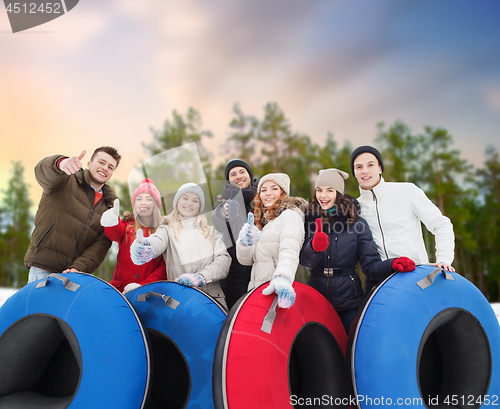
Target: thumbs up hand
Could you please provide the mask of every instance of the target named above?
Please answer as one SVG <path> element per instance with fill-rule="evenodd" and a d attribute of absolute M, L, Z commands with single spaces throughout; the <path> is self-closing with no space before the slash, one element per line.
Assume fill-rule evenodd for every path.
<path fill-rule="evenodd" d="M 239 202 L 233 199 L 237 195 L 238 191 L 234 188 L 229 199 L 221 206 L 221 213 L 224 218 L 230 220 L 234 219 L 238 214 L 239 206 Z"/>
<path fill-rule="evenodd" d="M 315 234 L 312 239 L 312 244 L 313 250 L 317 252 L 321 252 L 325 251 L 328 247 L 329 243 L 328 235 L 327 234 L 323 232 L 322 226 L 322 222 L 321 218 L 317 218 L 315 222 L 316 224 L 316 229 Z"/>
<path fill-rule="evenodd" d="M 120 205 L 118 197 L 114 202 L 114 206 L 103 213 L 101 217 L 101 225 L 104 227 L 112 227 L 118 225 L 119 219 L 119 217 Z"/>
<path fill-rule="evenodd" d="M 259 242 L 261 237 L 261 232 L 254 224 L 254 214 L 250 212 L 248 215 L 248 221 L 243 226 L 239 234 L 239 239 L 241 243 L 245 246 L 250 246 L 255 244 Z"/>
<path fill-rule="evenodd" d="M 59 164 L 59 168 L 63 171 L 68 175 L 74 174 L 75 173 L 80 169 L 83 167 L 81 161 L 87 152 L 84 149 L 79 156 L 75 156 L 62 160 Z"/>
<path fill-rule="evenodd" d="M 148 240 L 144 237 L 142 229 L 138 229 L 136 233 L 136 238 L 130 247 L 130 253 L 132 262 L 137 265 L 142 265 L 150 261 L 155 258 L 154 251 L 150 244 Z"/>

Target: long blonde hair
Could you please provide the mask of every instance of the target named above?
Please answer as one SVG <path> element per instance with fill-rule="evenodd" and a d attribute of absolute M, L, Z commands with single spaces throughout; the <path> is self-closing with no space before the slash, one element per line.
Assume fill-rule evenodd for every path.
<path fill-rule="evenodd" d="M 152 216 L 152 226 L 144 226 L 144 223 L 141 222 L 141 218 L 137 213 L 135 209 L 133 209 L 133 212 L 128 211 L 124 212 L 123 220 L 128 222 L 133 220 L 134 236 L 135 240 L 135 235 L 138 229 L 142 229 L 144 232 L 146 228 L 149 228 L 149 235 L 154 234 L 162 221 L 162 217 L 159 208 L 155 202 L 155 204 Z"/>
<path fill-rule="evenodd" d="M 166 216 L 166 224 L 173 230 L 174 236 L 177 241 L 180 241 L 180 236 L 183 225 L 183 218 L 176 207 L 170 214 Z M 195 224 L 197 228 L 203 235 L 203 236 L 209 240 L 215 249 L 215 239 L 212 233 L 211 234 L 211 229 L 205 216 L 199 213 L 198 213 L 196 217 Z"/>

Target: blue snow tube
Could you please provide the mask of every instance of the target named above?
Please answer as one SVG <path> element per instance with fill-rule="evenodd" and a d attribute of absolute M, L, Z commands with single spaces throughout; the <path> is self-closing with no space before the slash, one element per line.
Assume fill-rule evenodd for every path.
<path fill-rule="evenodd" d="M 139 315 L 148 334 L 148 342 L 151 349 L 153 372 L 148 408 L 167 407 L 172 409 L 197 408 L 209 409 L 214 407 L 212 388 L 212 371 L 215 348 L 219 334 L 226 317 L 226 309 L 206 293 L 174 282 L 163 281 L 145 285 L 130 292 L 127 296 Z"/>
<path fill-rule="evenodd" d="M 104 281 L 91 275 L 80 273 L 68 273 L 63 275 L 53 274 L 44 279 L 28 284 L 7 300 L 0 310 L 0 409 L 27 409 L 48 408 L 55 409 L 76 408 L 80 409 L 101 408 L 139 409 L 144 407 L 149 386 L 150 362 L 145 333 L 137 316 L 124 296 Z"/>
<path fill-rule="evenodd" d="M 360 310 L 351 334 L 348 356 L 352 381 L 359 408 L 378 408 L 383 405 L 435 408 L 448 407 L 479 408 L 483 402 L 486 407 L 490 404 L 500 405 L 500 327 L 491 306 L 479 290 L 462 276 L 426 265 L 417 267 L 414 272 L 393 275 L 371 291 Z"/>

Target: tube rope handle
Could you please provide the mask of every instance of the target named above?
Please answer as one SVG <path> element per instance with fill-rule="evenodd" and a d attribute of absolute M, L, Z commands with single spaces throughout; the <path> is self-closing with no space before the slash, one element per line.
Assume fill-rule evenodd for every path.
<path fill-rule="evenodd" d="M 53 277 L 58 279 L 62 281 L 64 285 L 65 288 L 73 292 L 75 292 L 80 286 L 81 285 L 72 282 L 66 277 L 60 274 L 54 273 L 52 273 L 46 277 L 43 281 L 39 282 L 36 286 L 36 288 L 41 288 L 46 286 L 48 282 L 50 277 Z"/>
<path fill-rule="evenodd" d="M 174 310 L 177 308 L 180 303 L 180 302 L 176 300 L 170 296 L 166 296 L 166 295 L 148 291 L 146 294 L 139 294 L 137 300 L 137 302 L 145 302 L 151 296 L 155 296 L 163 299 L 166 305 Z"/>
<path fill-rule="evenodd" d="M 438 274 L 442 271 L 444 275 L 446 280 L 449 280 L 454 281 L 454 279 L 450 273 L 445 270 L 440 268 L 436 268 L 424 278 L 420 280 L 416 283 L 421 289 L 424 289 L 428 287 L 433 284 L 434 281 Z"/>

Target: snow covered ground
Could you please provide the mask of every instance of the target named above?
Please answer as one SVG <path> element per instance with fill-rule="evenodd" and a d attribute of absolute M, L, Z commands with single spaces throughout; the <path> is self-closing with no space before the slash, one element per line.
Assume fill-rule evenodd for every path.
<path fill-rule="evenodd" d="M 12 295 L 17 291 L 17 289 L 7 288 L 0 288 L 0 306 Z"/>

